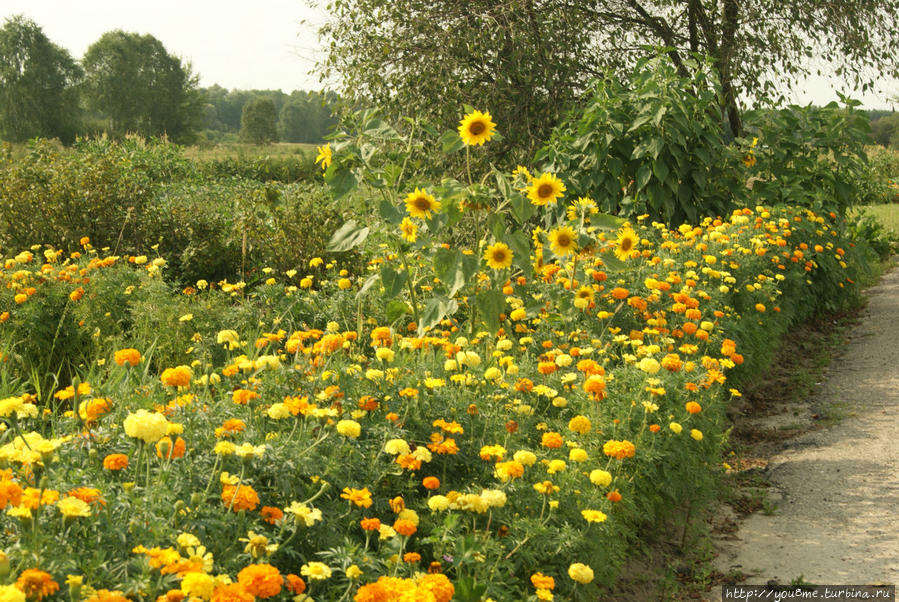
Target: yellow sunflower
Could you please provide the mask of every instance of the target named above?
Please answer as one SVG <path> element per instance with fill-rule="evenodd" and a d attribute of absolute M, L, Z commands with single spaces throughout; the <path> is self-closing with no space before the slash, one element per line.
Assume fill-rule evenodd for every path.
<path fill-rule="evenodd" d="M 615 254 L 619 259 L 624 260 L 630 258 L 635 247 L 639 243 L 639 239 L 634 231 L 629 227 L 625 227 L 619 231 L 617 239 L 617 245 L 614 251 Z"/>
<path fill-rule="evenodd" d="M 561 197 L 566 190 L 564 183 L 553 174 L 547 173 L 543 173 L 540 177 L 533 180 L 526 190 L 527 196 L 535 206 L 543 206 L 548 203 L 555 204 L 557 200 Z"/>
<path fill-rule="evenodd" d="M 511 266 L 513 253 L 507 245 L 498 241 L 492 245 L 488 246 L 484 254 L 484 258 L 491 269 L 498 270 Z"/>
<path fill-rule="evenodd" d="M 461 121 L 458 129 L 460 137 L 465 145 L 470 146 L 482 145 L 491 139 L 495 132 L 495 123 L 493 123 L 489 112 L 473 111 L 464 117 Z"/>
<path fill-rule="evenodd" d="M 571 227 L 566 226 L 555 229 L 549 233 L 549 239 L 552 252 L 556 255 L 561 257 L 565 257 L 575 252 L 577 247 L 577 236 L 575 232 Z"/>
<path fill-rule="evenodd" d="M 589 302 L 593 302 L 594 300 L 595 293 L 594 289 L 588 286 L 581 286 L 578 290 L 576 294 L 576 298 L 585 300 Z"/>
<path fill-rule="evenodd" d="M 411 221 L 408 217 L 404 217 L 400 225 L 401 235 L 406 241 L 412 243 L 416 241 L 417 225 Z"/>
<path fill-rule="evenodd" d="M 327 145 L 317 147 L 318 155 L 315 160 L 315 164 L 321 163 L 322 170 L 326 170 L 331 165 L 332 161 L 332 153 L 329 142 Z"/>
<path fill-rule="evenodd" d="M 431 211 L 435 212 L 439 210 L 441 206 L 440 202 L 436 200 L 433 195 L 428 194 L 426 190 L 421 190 L 417 188 L 405 198 L 405 203 L 406 209 L 410 216 L 424 219 L 431 217 Z"/>

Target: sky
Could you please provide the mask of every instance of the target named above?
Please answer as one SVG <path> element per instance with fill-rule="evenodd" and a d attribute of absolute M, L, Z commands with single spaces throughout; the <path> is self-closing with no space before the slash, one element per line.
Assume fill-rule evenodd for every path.
<path fill-rule="evenodd" d="M 0 21 L 16 14 L 23 14 L 36 22 L 52 42 L 67 49 L 75 59 L 80 59 L 88 47 L 104 33 L 114 29 L 152 35 L 159 39 L 170 53 L 191 64 L 194 73 L 200 75 L 200 86 L 207 87 L 216 84 L 231 89 L 319 90 L 327 86 L 310 72 L 323 56 L 316 33 L 319 25 L 328 18 L 322 10 L 308 7 L 306 0 L 254 0 L 241 2 L 216 0 L 155 0 L 151 3 L 131 0 L 1 0 L 0 5 Z M 837 98 L 834 88 L 840 85 L 823 78 L 815 77 L 797 87 L 790 100 L 799 104 L 825 104 Z M 874 93 L 851 92 L 849 96 L 863 101 L 863 108 L 899 109 L 899 80 L 882 81 Z"/>

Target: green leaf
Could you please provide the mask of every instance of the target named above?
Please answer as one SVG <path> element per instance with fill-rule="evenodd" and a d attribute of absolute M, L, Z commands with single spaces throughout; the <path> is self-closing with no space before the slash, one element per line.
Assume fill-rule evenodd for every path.
<path fill-rule="evenodd" d="M 649 181 L 652 174 L 650 166 L 645 163 L 640 166 L 637 172 L 637 184 L 638 190 L 642 190 L 646 185 Z"/>
<path fill-rule="evenodd" d="M 475 296 L 474 301 L 474 306 L 486 324 L 490 333 L 496 333 L 500 326 L 499 315 L 505 311 L 505 298 L 501 291 L 495 290 L 488 290 Z"/>
<path fill-rule="evenodd" d="M 354 190 L 357 185 L 357 179 L 350 169 L 335 167 L 338 164 L 332 164 L 324 174 L 325 181 L 329 184 L 331 195 L 334 200 L 339 200 Z"/>
<path fill-rule="evenodd" d="M 497 183 L 497 187 L 504 199 L 510 199 L 514 196 L 518 196 L 513 189 L 511 184 L 504 174 L 498 170 L 494 170 L 494 175 Z"/>
<path fill-rule="evenodd" d="M 624 270 L 628 267 L 626 263 L 615 256 L 613 252 L 608 251 L 600 253 L 600 257 L 608 271 L 619 272 Z"/>
<path fill-rule="evenodd" d="M 419 333 L 438 325 L 443 319 L 452 315 L 458 310 L 458 303 L 454 300 L 442 297 L 437 297 L 427 301 L 425 308 L 421 316 L 421 323 L 419 326 Z"/>
<path fill-rule="evenodd" d="M 374 284 L 378 280 L 379 276 L 375 274 L 368 277 L 356 295 L 356 299 L 361 298 Z"/>
<path fill-rule="evenodd" d="M 408 274 L 404 271 L 398 271 L 387 265 L 382 265 L 380 272 L 381 280 L 384 290 L 385 297 L 397 297 L 402 291 L 408 279 Z"/>
<path fill-rule="evenodd" d="M 379 213 L 382 218 L 389 223 L 396 225 L 400 224 L 404 216 L 402 211 L 396 206 L 385 199 L 382 199 L 379 205 Z"/>
<path fill-rule="evenodd" d="M 445 132 L 438 140 L 438 142 L 441 146 L 442 150 L 445 154 L 449 154 L 457 152 L 464 148 L 464 144 L 457 131 L 450 130 Z"/>
<path fill-rule="evenodd" d="M 618 230 L 626 220 L 622 218 L 605 213 L 600 213 L 590 216 L 590 224 L 604 230 Z"/>
<path fill-rule="evenodd" d="M 411 308 L 408 303 L 400 299 L 395 298 L 388 302 L 385 312 L 386 312 L 387 321 L 392 322 L 404 315 L 412 313 Z"/>
<path fill-rule="evenodd" d="M 488 217 L 487 224 L 487 228 L 493 235 L 496 241 L 503 241 L 506 235 L 506 228 L 504 216 L 499 213 L 493 213 Z"/>
<path fill-rule="evenodd" d="M 519 224 L 522 224 L 529 220 L 536 212 L 536 207 L 524 196 L 516 193 L 510 197 L 512 212 L 513 216 Z"/>
<path fill-rule="evenodd" d="M 507 234 L 506 241 L 513 252 L 513 262 L 523 271 L 525 276 L 530 278 L 533 272 L 533 268 L 530 257 L 531 250 L 530 239 L 526 233 L 517 230 Z"/>
<path fill-rule="evenodd" d="M 327 252 L 340 252 L 347 251 L 363 243 L 369 234 L 370 227 L 360 227 L 355 220 L 349 220 L 333 234 L 327 246 Z"/>

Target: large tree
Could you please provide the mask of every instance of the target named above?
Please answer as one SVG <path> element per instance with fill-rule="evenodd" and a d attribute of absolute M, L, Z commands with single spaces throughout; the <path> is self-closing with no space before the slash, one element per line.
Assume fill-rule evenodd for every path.
<path fill-rule="evenodd" d="M 68 52 L 50 41 L 36 23 L 20 15 L 6 20 L 0 31 L 0 138 L 18 142 L 34 137 L 57 137 L 66 142 L 72 141 L 76 133 L 79 112 L 77 84 L 82 72 Z"/>
<path fill-rule="evenodd" d="M 240 136 L 243 140 L 259 145 L 266 143 L 277 141 L 278 137 L 277 125 L 278 115 L 274 101 L 270 98 L 260 97 L 247 102 L 242 109 Z"/>
<path fill-rule="evenodd" d="M 117 134 L 134 132 L 147 136 L 167 135 L 177 141 L 189 141 L 201 116 L 202 103 L 197 88 L 197 79 L 191 72 L 190 66 L 182 64 L 180 59 L 168 53 L 162 43 L 151 35 L 141 35 L 117 30 L 106 33 L 86 51 L 83 61 L 85 73 L 85 93 L 90 107 L 108 117 L 112 131 Z"/>
<path fill-rule="evenodd" d="M 622 74 L 647 53 L 668 52 L 682 75 L 690 75 L 692 55 L 708 57 L 718 72 L 722 87 L 722 112 L 733 133 L 740 133 L 740 102 L 773 97 L 824 62 L 835 66 L 839 75 L 862 87 L 882 74 L 895 75 L 899 50 L 899 0 L 565 0 L 472 0 L 463 3 L 452 0 L 328 0 L 325 4 L 332 17 L 319 32 L 329 53 L 322 65 L 324 77 L 337 76 L 343 96 L 380 105 L 394 114 L 425 116 L 446 126 L 457 119 L 463 103 L 490 110 L 508 143 L 539 142 L 591 79 L 613 70 Z"/>

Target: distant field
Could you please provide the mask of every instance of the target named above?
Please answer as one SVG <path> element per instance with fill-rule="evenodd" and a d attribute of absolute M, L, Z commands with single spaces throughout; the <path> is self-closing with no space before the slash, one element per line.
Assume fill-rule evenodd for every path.
<path fill-rule="evenodd" d="M 184 157 L 202 161 L 217 160 L 223 160 L 228 158 L 241 159 L 259 157 L 295 157 L 299 155 L 306 155 L 316 152 L 316 145 L 303 143 L 276 143 L 264 145 L 258 145 L 242 143 L 224 143 L 209 147 L 190 146 L 185 148 Z"/>
<path fill-rule="evenodd" d="M 872 215 L 886 228 L 899 236 L 899 204 L 885 204 L 881 205 L 876 205 L 861 207 L 856 210 L 858 214 L 866 213 Z"/>

